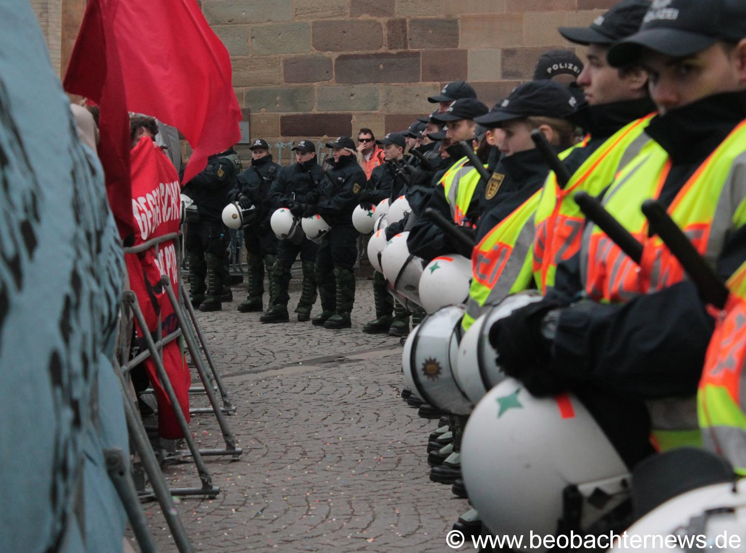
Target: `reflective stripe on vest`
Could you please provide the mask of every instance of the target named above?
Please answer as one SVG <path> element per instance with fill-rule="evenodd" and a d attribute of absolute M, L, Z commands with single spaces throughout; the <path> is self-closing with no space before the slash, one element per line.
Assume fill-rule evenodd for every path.
<path fill-rule="evenodd" d="M 594 225 L 588 224 L 581 248 L 581 269 L 586 293 L 591 299 L 606 303 L 625 302 L 641 294 L 653 293 L 683 280 L 685 276 L 682 268 L 657 236 L 648 237 L 648 224 L 639 207 L 646 199 L 658 197 L 672 164 L 666 153 L 658 144 L 651 141 L 642 150 L 638 157 L 623 169 L 603 200 L 604 207 L 644 246 L 643 257 L 639 267 Z M 742 171 L 746 162 L 746 121 L 744 121 L 715 149 L 683 186 L 668 209 L 668 213 L 690 238 L 695 247 L 714 268 L 729 234 L 746 223 L 746 210 L 744 206 L 746 195 L 746 180 Z M 697 438 L 698 430 L 693 423 L 693 403 L 686 398 L 649 403 L 655 439 L 661 450 L 692 444 Z"/>
<path fill-rule="evenodd" d="M 463 226 L 468 223 L 469 226 L 475 227 L 477 222 L 465 222 L 465 217 L 470 205 L 474 192 L 480 181 L 480 176 L 476 169 L 471 165 L 467 166 L 468 158 L 462 158 L 448 170 L 440 182 L 444 188 L 444 193 L 450 207 L 452 220 L 458 225 Z"/>
<path fill-rule="evenodd" d="M 619 170 L 638 155 L 643 146 L 651 139 L 644 133 L 654 113 L 643 118 L 633 121 L 618 131 L 607 140 L 580 166 L 564 189 L 560 188 L 553 172 L 548 176 L 536 215 L 536 235 L 534 249 L 533 270 L 537 288 L 546 294 L 547 289 L 554 286 L 557 265 L 575 255 L 580 248 L 584 216 L 573 199 L 574 194 L 582 190 L 595 197 L 599 195 L 614 179 Z M 572 152 L 573 148 L 559 155 L 563 159 Z M 576 146 L 582 148 L 587 144 L 587 140 L 583 144 Z"/>
<path fill-rule="evenodd" d="M 510 294 L 527 289 L 532 281 L 531 250 L 534 239 L 534 215 L 541 193 L 540 189 L 490 231 L 475 248 L 472 254 L 472 281 L 466 305 L 466 312 L 462 321 L 462 329 L 467 330 L 482 313 L 484 307 L 497 304 Z"/>
<path fill-rule="evenodd" d="M 699 422 L 705 447 L 717 454 L 726 457 L 739 475 L 746 476 L 746 370 L 746 287 L 746 263 L 735 272 L 728 284 L 731 294 L 723 311 L 718 314 L 716 328 L 711 340 L 698 390 L 698 408 Z"/>

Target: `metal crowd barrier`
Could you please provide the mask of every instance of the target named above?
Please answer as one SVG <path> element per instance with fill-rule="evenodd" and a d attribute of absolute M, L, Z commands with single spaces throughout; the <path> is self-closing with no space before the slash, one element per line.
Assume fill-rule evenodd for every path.
<path fill-rule="evenodd" d="M 148 241 L 138 246 L 124 249 L 124 254 L 137 254 L 153 248 L 157 259 L 159 245 L 173 240 L 176 258 L 177 286 L 176 292 L 169 278 L 163 274 L 160 282 L 172 307 L 179 327 L 167 336 L 162 336 L 160 313 L 155 337 L 148 331 L 145 319 L 134 292 L 126 290 L 121 297 L 120 327 L 114 369 L 122 389 L 126 418 L 131 441 L 153 489 L 136 489 L 132 482 L 131 468 L 121 452 L 105 451 L 110 476 L 119 494 L 142 552 L 157 552 L 144 519 L 139 502 L 154 499 L 158 501 L 174 540 L 180 553 L 192 553 L 193 549 L 173 503 L 173 496 L 202 496 L 214 499 L 221 489 L 213 485 L 211 477 L 202 456 L 230 456 L 236 460 L 244 451 L 238 447 L 224 415 L 236 412 L 225 388 L 192 306 L 184 289 L 181 276 L 182 256 L 182 242 L 180 233 L 172 233 Z M 135 404 L 137 395 L 130 393 L 129 371 L 148 359 L 152 359 L 159 380 L 170 402 L 188 450 L 164 457 L 164 461 L 171 461 L 191 456 L 200 480 L 200 486 L 169 489 Z M 222 449 L 198 449 L 163 363 L 162 353 L 164 346 L 178 339 L 183 339 L 202 384 L 189 390 L 190 395 L 205 393 L 211 407 L 189 410 L 194 414 L 213 412 L 220 427 L 225 445 Z M 137 322 L 147 349 L 131 357 L 132 320 Z M 209 374 L 202 358 L 203 354 L 210 369 Z M 222 407 L 215 393 L 220 392 Z"/>

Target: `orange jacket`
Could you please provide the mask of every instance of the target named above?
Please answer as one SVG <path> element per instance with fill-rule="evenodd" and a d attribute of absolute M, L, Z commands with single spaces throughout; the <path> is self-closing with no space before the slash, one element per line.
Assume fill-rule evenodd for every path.
<path fill-rule="evenodd" d="M 366 175 L 366 178 L 369 180 L 374 169 L 384 163 L 384 153 L 382 149 L 376 144 L 369 158 L 366 162 L 364 155 L 362 162 L 362 167 Z"/>

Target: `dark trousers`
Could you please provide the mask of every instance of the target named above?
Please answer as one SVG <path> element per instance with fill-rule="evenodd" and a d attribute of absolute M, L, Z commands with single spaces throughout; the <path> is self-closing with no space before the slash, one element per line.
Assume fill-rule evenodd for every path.
<path fill-rule="evenodd" d="M 188 225 L 185 248 L 189 260 L 190 274 L 190 283 L 192 296 L 203 294 L 207 291 L 211 295 L 219 295 L 222 289 L 230 285 L 230 277 L 227 267 L 228 253 L 227 249 L 230 242 L 230 236 L 222 222 L 200 221 L 199 223 Z M 208 275 L 208 270 L 211 274 L 210 283 L 214 289 L 207 290 L 205 279 Z"/>
<path fill-rule="evenodd" d="M 278 245 L 277 254 L 277 287 L 275 303 L 281 305 L 287 305 L 289 298 L 288 290 L 291 277 L 291 269 L 299 254 L 303 263 L 312 263 L 315 261 L 319 248 L 317 244 L 305 238 L 302 243 L 297 245 L 288 240 L 280 240 Z"/>

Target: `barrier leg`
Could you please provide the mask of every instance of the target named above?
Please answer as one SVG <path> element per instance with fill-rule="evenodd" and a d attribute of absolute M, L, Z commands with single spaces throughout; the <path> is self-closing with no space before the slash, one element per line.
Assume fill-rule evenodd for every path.
<path fill-rule="evenodd" d="M 187 347 L 194 362 L 199 375 L 201 379 L 210 403 L 220 426 L 226 447 L 226 452 L 232 454 L 235 459 L 242 454 L 242 448 L 236 448 L 235 439 L 222 412 L 215 395 L 212 390 L 208 376 L 199 354 L 199 349 L 189 332 L 183 332 Z M 182 330 L 186 327 L 187 322 L 176 298 L 169 278 L 166 276 L 162 276 L 161 283 L 164 288 L 171 303 L 179 325 Z"/>

